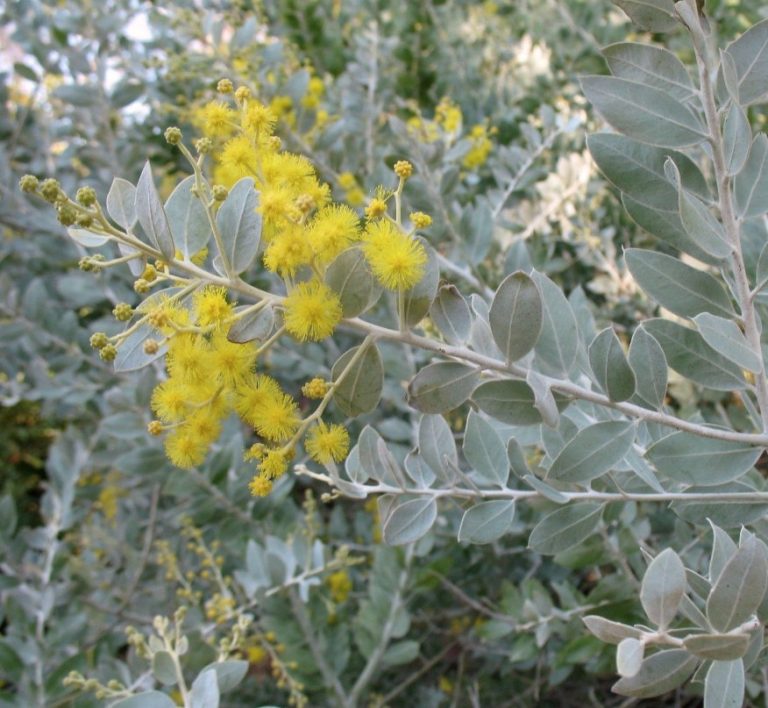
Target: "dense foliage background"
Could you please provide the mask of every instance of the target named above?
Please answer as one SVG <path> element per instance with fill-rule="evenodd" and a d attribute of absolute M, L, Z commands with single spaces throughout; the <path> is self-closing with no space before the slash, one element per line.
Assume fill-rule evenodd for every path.
<path fill-rule="evenodd" d="M 527 550 L 528 532 L 554 505 L 542 499 L 519 507 L 511 532 L 488 546 L 456 543 L 461 509 L 448 499 L 431 534 L 404 549 L 382 546 L 376 502 L 321 498 L 325 485 L 288 475 L 265 500 L 249 497 L 244 430 L 231 420 L 205 464 L 189 472 L 173 468 L 147 430 L 150 392 L 162 373 L 160 365 L 118 375 L 95 355 L 87 343 L 93 331 L 115 331 L 114 304 L 137 301 L 127 267 L 94 275 L 76 270 L 84 248 L 68 238 L 52 211 L 17 190 L 21 174 L 55 175 L 67 191 L 90 184 L 103 201 L 115 174 L 135 182 L 149 157 L 167 197 L 183 164 L 162 133 L 172 124 L 192 135 L 200 106 L 212 98 L 219 78 L 247 84 L 281 116 L 278 132 L 288 147 L 309 156 L 337 198 L 357 206 L 390 178 L 393 161 L 408 158 L 416 169 L 405 199 L 435 219 L 429 238 L 440 254 L 443 278 L 484 296 L 516 269 L 533 266 L 564 288 L 582 330 L 595 333 L 612 321 L 625 343 L 638 321 L 650 316 L 656 306 L 637 289 L 622 260 L 624 246 L 663 248 L 627 216 L 615 191 L 600 177 L 585 146 L 585 131 L 603 126 L 582 95 L 578 76 L 606 72 L 599 48 L 617 41 L 652 39 L 607 0 L 545 0 L 541 2 L 397 2 L 354 0 L 147 3 L 136 0 L 89 2 L 22 0 L 7 3 L 0 16 L 0 384 L 0 538 L 0 706 L 97 706 L 105 702 L 62 682 L 71 671 L 140 689 L 152 685 L 151 672 L 126 639 L 126 625 L 148 634 L 154 618 L 187 605 L 185 669 L 192 679 L 233 635 L 229 597 L 254 614 L 232 656 L 248 662 L 247 674 L 221 705 L 343 705 L 416 706 L 628 705 L 609 691 L 615 678 L 614 649 L 587 633 L 580 617 L 592 613 L 630 624 L 644 620 L 636 597 L 647 559 L 672 544 L 691 569 L 706 566 L 711 536 L 657 505 L 611 505 L 597 531 L 580 545 L 550 558 Z M 351 424 L 354 434 L 371 424 L 401 459 L 411 446 L 416 420 L 401 387 L 427 359 L 409 360 L 395 344 L 383 344 L 386 391 L 378 409 Z M 748 417 L 737 395 L 704 389 L 672 373 L 667 400 L 679 415 L 739 428 Z M 272 375 L 293 386 L 320 372 L 355 340 L 342 332 L 335 343 L 275 349 Z M 754 2 L 707 2 L 707 14 L 729 39 L 763 17 L 768 7 Z M 763 656 L 746 681 L 748 705 L 762 705 L 768 695 L 768 674 Z M 704 688 L 695 681 L 654 704 L 697 705 Z M 688 62 L 691 51 L 681 35 L 669 35 L 665 45 Z M 461 408 L 447 417 L 460 440 L 467 413 Z M 755 131 L 765 125 L 760 106 L 749 113 Z M 753 527 L 766 536 L 766 520 L 757 518 Z"/>

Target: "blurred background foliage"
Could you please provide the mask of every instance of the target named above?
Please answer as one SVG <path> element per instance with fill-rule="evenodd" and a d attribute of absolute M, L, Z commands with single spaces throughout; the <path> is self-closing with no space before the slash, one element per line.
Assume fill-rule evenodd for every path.
<path fill-rule="evenodd" d="M 157 441 L 146 435 L 150 394 L 159 369 L 116 375 L 87 346 L 92 331 L 113 329 L 112 306 L 135 301 L 129 272 L 116 270 L 94 277 L 75 269 L 81 253 L 49 211 L 24 198 L 15 185 L 22 174 L 55 175 L 67 191 L 90 184 L 103 199 L 115 174 L 135 181 L 146 158 L 164 173 L 166 196 L 181 166 L 162 136 L 167 125 L 179 125 L 188 135 L 221 76 L 248 86 L 281 117 L 279 133 L 289 148 L 309 155 L 338 198 L 360 207 L 399 158 L 412 160 L 417 170 L 405 194 L 410 206 L 434 215 L 430 239 L 443 257 L 443 275 L 469 293 L 495 287 L 504 275 L 530 262 L 565 288 L 584 328 L 613 320 L 630 328 L 650 311 L 622 267 L 623 246 L 660 245 L 631 222 L 588 158 L 583 128 L 595 125 L 578 86 L 578 74 L 605 72 L 598 47 L 638 37 L 622 12 L 606 0 L 469 1 L 305 0 L 141 2 L 137 0 L 11 0 L 0 11 L 0 488 L 0 571 L 0 706 L 101 705 L 62 685 L 70 669 L 143 688 L 151 679 L 126 642 L 125 625 L 148 628 L 154 616 L 187 604 L 190 672 L 210 662 L 218 639 L 230 631 L 227 602 L 250 606 L 255 618 L 239 652 L 250 664 L 247 678 L 223 704 L 247 707 L 307 697 L 310 705 L 339 704 L 316 652 L 327 656 L 344 687 L 354 689 L 385 629 L 390 640 L 355 696 L 360 705 L 425 706 L 620 705 L 608 689 L 614 677 L 612 649 L 586 634 L 579 616 L 594 611 L 617 620 L 638 621 L 636 594 L 644 563 L 640 550 L 672 535 L 691 568 L 705 563 L 694 528 L 653 508 L 611 506 L 599 534 L 578 548 L 546 560 L 526 550 L 527 531 L 552 505 L 521 507 L 512 533 L 490 546 L 461 546 L 454 540 L 460 512 L 446 504 L 436 530 L 410 550 L 380 548 L 375 503 L 318 501 L 323 489 L 289 475 L 266 500 L 248 497 L 243 430 L 232 421 L 205 465 L 189 473 L 170 468 Z M 415 370 L 395 346 L 382 346 L 389 389 L 379 409 L 354 424 L 372 424 L 402 457 L 410 446 L 414 427 L 399 384 Z M 273 360 L 273 374 L 288 384 L 322 371 L 326 351 L 282 346 Z M 670 393 L 682 412 L 700 409 L 704 417 L 742 415 L 727 394 L 702 394 L 680 379 Z M 764 2 L 707 2 L 728 38 L 767 14 Z M 747 690 L 753 705 L 762 705 L 764 686 L 751 679 Z M 696 684 L 669 704 L 696 705 Z M 272 565 L 264 578 L 257 571 L 266 556 Z M 460 437 L 462 412 L 450 421 Z"/>

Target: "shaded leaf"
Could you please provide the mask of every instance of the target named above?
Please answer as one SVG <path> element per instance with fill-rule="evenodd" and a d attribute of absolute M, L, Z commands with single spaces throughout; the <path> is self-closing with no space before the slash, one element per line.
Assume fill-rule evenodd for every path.
<path fill-rule="evenodd" d="M 189 176 L 180 182 L 172 192 L 165 205 L 165 209 L 169 222 L 175 245 L 182 253 L 184 258 L 188 260 L 196 253 L 206 246 L 211 234 L 211 230 L 206 211 L 201 201 L 192 192 L 195 182 L 195 176 Z"/>
<path fill-rule="evenodd" d="M 745 655 L 749 647 L 750 639 L 749 634 L 701 634 L 688 636 L 684 640 L 684 648 L 703 659 L 723 661 L 728 661 L 739 659 Z"/>
<path fill-rule="evenodd" d="M 435 300 L 430 310 L 430 317 L 448 343 L 455 345 L 466 343 L 470 333 L 472 321 L 469 305 L 454 285 L 448 284 L 441 287 Z"/>
<path fill-rule="evenodd" d="M 379 289 L 375 279 L 362 252 L 359 248 L 351 248 L 341 253 L 328 267 L 325 274 L 325 281 L 328 285 L 339 297 L 342 307 L 342 314 L 344 318 L 351 318 L 359 315 L 371 306 Z"/>
<path fill-rule="evenodd" d="M 707 313 L 703 313 L 693 318 L 703 339 L 716 351 L 737 365 L 754 373 L 759 373 L 762 368 L 762 361 L 760 355 L 753 350 L 739 327 L 733 320 L 720 317 Z"/>
<path fill-rule="evenodd" d="M 628 361 L 635 375 L 636 387 L 635 395 L 631 398 L 632 402 L 657 411 L 663 404 L 666 393 L 668 372 L 666 359 L 663 350 L 656 339 L 644 327 L 638 327 L 633 334 L 628 353 Z"/>
<path fill-rule="evenodd" d="M 741 708 L 744 702 L 745 686 L 744 664 L 741 659 L 730 661 L 715 661 L 710 667 L 705 680 L 704 708 Z"/>

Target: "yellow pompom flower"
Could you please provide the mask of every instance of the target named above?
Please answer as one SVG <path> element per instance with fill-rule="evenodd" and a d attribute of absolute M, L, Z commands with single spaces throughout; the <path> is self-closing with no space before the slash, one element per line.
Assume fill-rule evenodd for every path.
<path fill-rule="evenodd" d="M 249 489 L 252 496 L 259 497 L 266 497 L 271 491 L 273 486 L 273 482 L 262 474 L 258 474 L 253 476 L 249 484 Z"/>
<path fill-rule="evenodd" d="M 258 152 L 249 138 L 241 135 L 228 140 L 221 152 L 220 161 L 223 166 L 237 170 L 242 173 L 241 176 L 252 175 L 256 173 L 258 166 Z"/>
<path fill-rule="evenodd" d="M 332 461 L 339 462 L 345 459 L 349 450 L 349 434 L 343 426 L 335 424 L 328 425 L 321 421 L 308 434 L 305 443 L 305 448 L 312 459 L 323 464 L 328 464 Z"/>
<path fill-rule="evenodd" d="M 170 340 L 166 362 L 169 373 L 173 377 L 189 383 L 198 383 L 204 381 L 210 377 L 209 355 L 210 347 L 205 337 L 194 333 L 183 332 L 175 334 Z"/>
<path fill-rule="evenodd" d="M 243 112 L 241 124 L 244 131 L 251 133 L 258 138 L 271 135 L 273 131 L 276 121 L 276 117 L 269 108 L 258 102 L 254 101 L 248 104 L 247 108 Z"/>
<path fill-rule="evenodd" d="M 200 126 L 205 137 L 212 138 L 228 138 L 233 134 L 236 124 L 236 113 L 227 103 L 220 101 L 212 101 L 204 106 L 200 111 L 196 121 Z"/>
<path fill-rule="evenodd" d="M 206 457 L 208 446 L 208 442 L 199 439 L 189 430 L 185 426 L 181 426 L 168 435 L 165 441 L 165 451 L 170 461 L 175 465 L 183 469 L 190 469 L 202 463 Z"/>
<path fill-rule="evenodd" d="M 374 274 L 383 286 L 391 290 L 410 289 L 421 279 L 428 259 L 426 251 L 422 244 L 401 231 L 398 227 L 389 221 L 382 220 L 368 224 L 363 240 L 363 252 Z"/>
<path fill-rule="evenodd" d="M 320 280 L 315 279 L 296 285 L 284 300 L 284 323 L 287 331 L 301 341 L 319 341 L 331 335 L 342 316 L 342 307 L 338 296 L 333 290 Z"/>
<path fill-rule="evenodd" d="M 270 398 L 278 397 L 282 392 L 277 381 L 271 377 L 263 374 L 253 374 L 252 376 L 239 384 L 236 389 L 234 407 L 239 416 L 246 422 L 255 427 L 257 419 L 256 415 L 262 405 Z"/>
<path fill-rule="evenodd" d="M 275 479 L 280 477 L 287 471 L 288 463 L 288 459 L 286 453 L 280 449 L 269 449 L 266 453 L 259 466 L 260 473 L 268 479 Z"/>
<path fill-rule="evenodd" d="M 295 204 L 296 195 L 290 188 L 283 186 L 276 186 L 268 184 L 260 185 L 259 211 L 265 220 L 265 227 L 273 227 L 265 231 L 265 236 L 269 241 L 274 236 L 275 226 L 281 226 L 300 217 L 300 213 Z"/>
<path fill-rule="evenodd" d="M 387 209 L 386 200 L 376 197 L 371 200 L 365 211 L 366 217 L 370 220 L 376 219 L 381 217 L 386 213 Z"/>
<path fill-rule="evenodd" d="M 195 411 L 184 423 L 184 429 L 202 445 L 208 446 L 219 437 L 221 430 L 221 419 L 216 409 L 207 407 L 203 407 Z"/>
<path fill-rule="evenodd" d="M 197 323 L 202 326 L 217 325 L 225 323 L 233 316 L 233 304 L 227 301 L 227 288 L 209 285 L 196 291 L 193 297 L 194 310 Z"/>
<path fill-rule="evenodd" d="M 301 267 L 310 264 L 312 257 L 312 250 L 303 227 L 296 225 L 290 225 L 282 230 L 271 239 L 265 251 L 263 261 L 267 269 L 278 274 L 283 277 L 293 277 Z"/>
<path fill-rule="evenodd" d="M 176 422 L 183 420 L 189 407 L 192 396 L 191 387 L 174 378 L 170 378 L 156 386 L 151 396 L 151 407 L 161 421 L 168 423 Z"/>
<path fill-rule="evenodd" d="M 336 205 L 326 207 L 316 214 L 309 226 L 307 236 L 318 263 L 323 264 L 329 263 L 354 242 L 358 240 L 360 235 L 359 224 L 359 219 L 355 211 L 345 205 Z"/>
<path fill-rule="evenodd" d="M 211 338 L 210 343 L 211 347 L 208 359 L 212 374 L 225 384 L 232 386 L 236 386 L 250 374 L 256 359 L 256 345 L 252 342 L 240 343 L 228 341 L 225 331 L 218 331 Z"/>
<path fill-rule="evenodd" d="M 265 397 L 255 408 L 253 412 L 253 418 L 255 422 L 255 429 L 261 437 L 274 442 L 281 442 L 290 438 L 296 431 L 300 423 L 298 408 L 295 401 L 288 394 L 282 393 Z"/>

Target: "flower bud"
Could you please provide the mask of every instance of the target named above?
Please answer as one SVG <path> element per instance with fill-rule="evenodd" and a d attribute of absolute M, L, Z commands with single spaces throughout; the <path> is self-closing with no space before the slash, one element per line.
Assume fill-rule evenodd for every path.
<path fill-rule="evenodd" d="M 217 88 L 217 92 L 224 94 L 229 94 L 233 92 L 234 88 L 233 84 L 231 80 L 227 78 L 224 78 L 218 81 Z"/>
<path fill-rule="evenodd" d="M 182 134 L 181 130 L 177 127 L 169 127 L 164 131 L 164 136 L 169 145 L 176 145 L 180 143 L 182 139 Z"/>
<path fill-rule="evenodd" d="M 146 339 L 143 345 L 143 349 L 144 353 L 148 355 L 152 355 L 156 354 L 159 350 L 160 346 L 156 340 L 152 339 Z"/>
<path fill-rule="evenodd" d="M 162 434 L 163 430 L 163 426 L 160 420 L 153 420 L 148 423 L 147 429 L 148 433 L 153 436 L 158 436 Z"/>
<path fill-rule="evenodd" d="M 51 204 L 55 203 L 63 194 L 59 182 L 51 177 L 41 182 L 39 190 L 42 197 Z"/>
<path fill-rule="evenodd" d="M 406 179 L 410 177 L 413 173 L 413 167 L 411 163 L 407 161 L 402 160 L 396 162 L 394 166 L 394 171 L 396 175 L 402 179 Z"/>
<path fill-rule="evenodd" d="M 97 196 L 95 190 L 91 187 L 80 187 L 76 194 L 76 201 L 86 207 L 93 206 L 97 200 Z"/>
<path fill-rule="evenodd" d="M 199 155 L 203 155 L 209 153 L 213 147 L 213 143 L 211 139 L 206 137 L 198 139 L 195 143 L 195 147 Z"/>
<path fill-rule="evenodd" d="M 127 303 L 118 303 L 113 309 L 113 314 L 115 318 L 119 321 L 128 321 L 132 317 L 133 313 L 133 308 Z"/>
<path fill-rule="evenodd" d="M 95 349 L 101 349 L 109 343 L 109 339 L 106 333 L 101 332 L 97 332 L 90 336 L 90 345 Z"/>
<path fill-rule="evenodd" d="M 38 178 L 33 175 L 27 174 L 20 178 L 19 183 L 20 190 L 26 193 L 32 193 L 36 192 L 39 186 Z"/>
<path fill-rule="evenodd" d="M 144 294 L 148 293 L 150 289 L 150 285 L 148 281 L 142 278 L 138 278 L 134 283 L 134 291 L 139 294 Z"/>
<path fill-rule="evenodd" d="M 117 354 L 117 350 L 115 346 L 111 344 L 108 344 L 100 349 L 99 354 L 101 358 L 105 361 L 111 362 L 115 359 Z"/>
<path fill-rule="evenodd" d="M 78 213 L 74 207 L 67 203 L 62 203 L 57 208 L 57 217 L 60 223 L 66 227 L 74 225 L 77 221 Z"/>
<path fill-rule="evenodd" d="M 212 191 L 214 200 L 218 202 L 222 202 L 226 200 L 228 196 L 228 192 L 227 188 L 222 185 L 214 185 Z"/>

